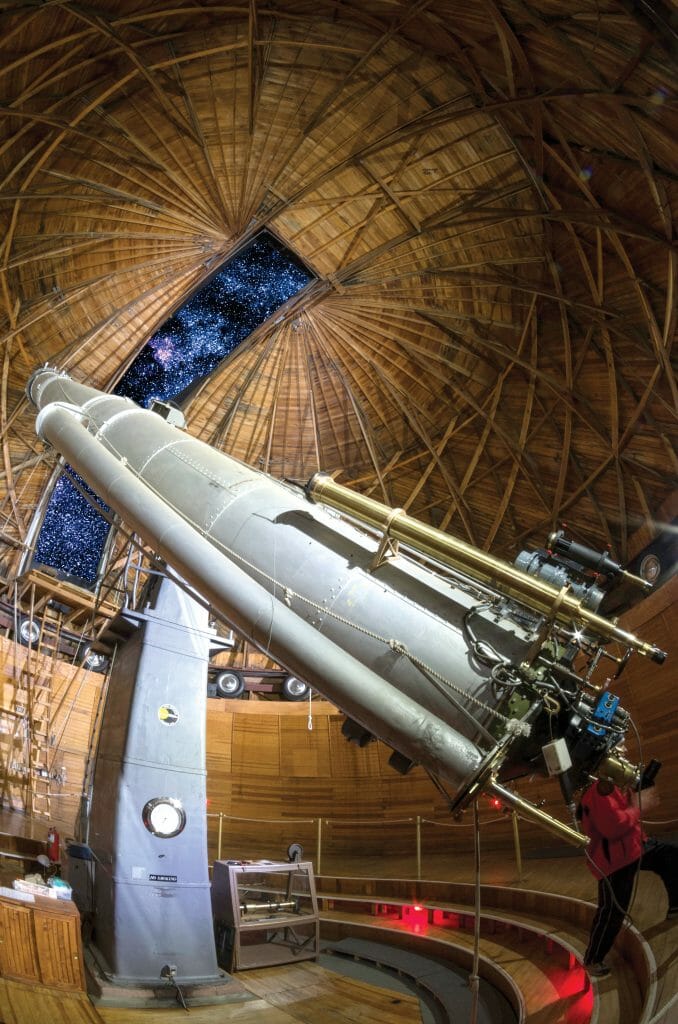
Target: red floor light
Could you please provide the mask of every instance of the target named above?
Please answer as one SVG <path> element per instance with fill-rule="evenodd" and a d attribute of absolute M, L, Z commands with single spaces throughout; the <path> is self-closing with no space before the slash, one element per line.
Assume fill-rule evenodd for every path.
<path fill-rule="evenodd" d="M 403 906 L 402 911 L 402 920 L 413 932 L 418 933 L 426 930 L 428 923 L 428 909 L 420 905 L 414 905 L 412 906 Z"/>
<path fill-rule="evenodd" d="M 556 998 L 550 1003 L 560 1015 L 556 1018 L 564 1024 L 590 1024 L 594 1006 L 594 995 L 588 974 L 575 959 L 574 965 L 567 968 L 554 966 L 548 973 L 548 979 Z"/>

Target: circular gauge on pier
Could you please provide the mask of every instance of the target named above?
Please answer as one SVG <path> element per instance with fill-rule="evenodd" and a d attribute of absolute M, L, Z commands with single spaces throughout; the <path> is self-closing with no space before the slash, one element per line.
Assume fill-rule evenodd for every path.
<path fill-rule="evenodd" d="M 154 835 L 161 838 L 171 838 L 179 834 L 184 829 L 186 822 L 186 815 L 180 800 L 168 797 L 158 797 L 150 800 L 143 806 L 142 817 L 145 827 Z"/>

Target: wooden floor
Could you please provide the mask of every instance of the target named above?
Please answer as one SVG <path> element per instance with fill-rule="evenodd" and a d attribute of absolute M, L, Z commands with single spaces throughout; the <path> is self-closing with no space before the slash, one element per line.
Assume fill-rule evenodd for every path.
<path fill-rule="evenodd" d="M 415 1024 L 422 1020 L 417 997 L 391 991 L 336 974 L 310 962 L 305 962 L 272 972 L 268 969 L 248 972 L 240 977 L 252 992 L 261 996 L 267 1003 L 281 1011 L 290 1011 L 282 1019 L 314 1024 L 319 1021 L 346 1022 L 364 1021 L 370 1024 Z"/>
<path fill-rule="evenodd" d="M 238 979 L 253 993 L 250 1001 L 206 1007 L 191 1007 L 189 1015 L 177 1004 L 176 1012 L 165 1009 L 95 1008 L 86 997 L 0 980 L 0 1024 L 154 1024 L 188 1016 L 192 1024 L 353 1024 L 400 1024 L 408 1021 L 417 1024 L 421 1018 L 417 1000 L 324 970 L 320 965 L 309 962 L 285 967 L 238 973 Z M 488 853 L 481 858 L 482 882 L 521 889 L 556 893 L 593 902 L 596 886 L 580 857 L 524 859 L 520 877 L 511 851 L 502 854 Z M 678 921 L 665 922 L 666 896 L 659 880 L 648 873 L 641 873 L 632 910 L 633 923 L 646 940 L 657 965 L 656 1014 L 678 991 Z M 411 862 L 380 859 L 369 862 L 323 866 L 323 872 L 364 877 L 414 878 Z M 426 857 L 425 876 L 434 880 L 471 882 L 474 878 L 471 857 Z M 620 1012 L 625 1000 L 626 967 L 617 957 L 613 976 L 597 983 L 600 994 L 621 1007 L 616 1021 L 637 1024 Z M 564 1019 L 555 1006 L 544 1006 L 530 1018 L 537 1024 L 551 1024 Z M 580 953 L 585 947 L 587 934 L 570 925 L 567 938 Z M 678 1024 L 678 1005 L 661 1019 L 661 1024 Z M 5 883 L 11 865 L 4 865 Z"/>
<path fill-rule="evenodd" d="M 312 1024 L 322 1019 L 337 1024 L 354 1024 L 357 1020 L 370 1024 L 420 1024 L 419 1000 L 413 996 L 392 992 L 330 972 L 310 961 L 285 967 L 248 972 L 247 985 L 253 995 L 252 1001 L 232 1005 L 203 1007 L 191 1006 L 187 1015 L 181 1007 L 143 1010 L 125 1008 L 93 1007 L 88 999 L 0 980 L 0 1004 L 3 1024 L 141 1024 L 165 1024 L 170 1019 L 180 1021 L 185 1017 L 193 1024 Z"/>

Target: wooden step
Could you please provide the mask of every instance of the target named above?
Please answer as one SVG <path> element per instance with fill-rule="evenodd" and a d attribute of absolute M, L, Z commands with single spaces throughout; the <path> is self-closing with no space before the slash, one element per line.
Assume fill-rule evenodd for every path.
<path fill-rule="evenodd" d="M 333 942 L 325 942 L 324 950 L 335 956 L 373 965 L 410 981 L 434 1000 L 443 1018 L 449 1021 L 471 1019 L 474 997 L 469 981 L 469 972 L 451 961 L 444 964 L 438 959 L 371 939 L 350 936 Z M 478 1017 L 496 1023 L 522 1021 L 524 1014 L 524 1007 L 517 991 L 515 1000 L 506 998 L 503 993 L 481 976 L 478 991 Z"/>
<path fill-rule="evenodd" d="M 552 913 L 559 900 L 550 901 L 545 893 L 543 910 L 551 910 L 551 915 L 493 909 L 481 906 L 481 932 L 483 953 L 502 966 L 510 964 L 531 1013 L 537 1013 L 540 1006 L 557 1005 L 559 999 L 564 1002 L 562 1024 L 580 1024 L 593 1018 L 600 1024 L 633 1024 L 640 1019 L 648 999 L 653 961 L 640 934 L 626 928 L 618 947 L 609 957 L 615 971 L 610 978 L 590 981 L 581 964 L 592 910 L 589 904 L 583 928 L 578 901 L 567 900 L 563 905 L 575 920 Z M 327 935 L 326 920 L 359 923 L 363 929 L 383 927 L 392 932 L 408 931 L 401 918 L 406 901 L 389 899 L 387 890 L 383 900 L 346 893 L 329 895 L 324 878 L 320 879 L 321 935 Z M 429 919 L 425 929 L 427 938 L 467 949 L 472 945 L 474 914 L 468 904 L 429 899 L 425 901 Z M 357 879 L 355 889 L 375 888 L 369 881 Z M 462 895 L 465 887 L 455 887 L 446 894 Z M 403 888 L 397 884 L 383 888 L 399 891 Z M 341 889 L 350 888 L 348 880 L 343 879 Z M 495 894 L 499 903 L 504 902 L 500 894 Z M 523 984 L 527 984 L 528 999 Z"/>

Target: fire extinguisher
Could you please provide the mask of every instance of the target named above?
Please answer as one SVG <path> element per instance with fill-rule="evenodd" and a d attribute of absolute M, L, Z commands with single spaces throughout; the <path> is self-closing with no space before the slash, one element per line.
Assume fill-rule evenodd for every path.
<path fill-rule="evenodd" d="M 60 856 L 60 841 L 59 832 L 54 828 L 50 827 L 47 838 L 47 853 L 50 861 L 54 863 L 59 862 Z"/>

